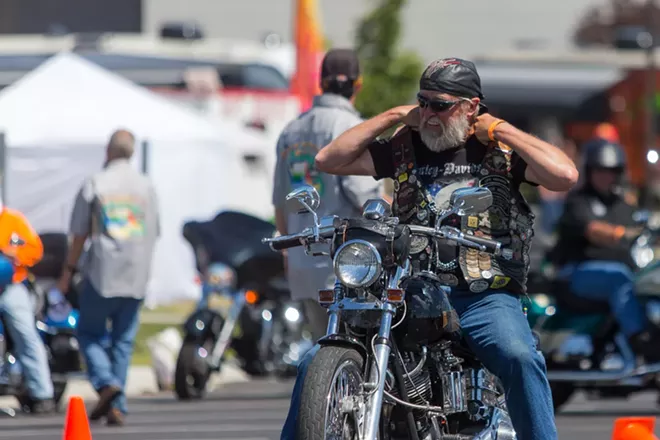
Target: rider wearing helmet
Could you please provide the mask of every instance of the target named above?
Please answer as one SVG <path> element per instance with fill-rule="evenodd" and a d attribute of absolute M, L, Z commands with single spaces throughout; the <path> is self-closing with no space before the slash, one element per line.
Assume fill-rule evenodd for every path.
<path fill-rule="evenodd" d="M 626 201 L 621 186 L 626 167 L 626 157 L 622 146 L 612 141 L 598 138 L 587 142 L 583 147 L 585 180 L 583 185 L 567 197 L 565 209 L 558 226 L 558 240 L 554 262 L 561 267 L 560 276 L 570 282 L 570 293 L 582 298 L 609 302 L 611 310 L 621 329 L 629 339 L 633 349 L 648 358 L 660 358 L 659 350 L 650 348 L 651 335 L 648 329 L 643 311 L 635 297 L 633 279 L 634 264 L 630 255 L 631 242 L 640 234 L 641 229 L 634 219 L 635 207 Z"/>

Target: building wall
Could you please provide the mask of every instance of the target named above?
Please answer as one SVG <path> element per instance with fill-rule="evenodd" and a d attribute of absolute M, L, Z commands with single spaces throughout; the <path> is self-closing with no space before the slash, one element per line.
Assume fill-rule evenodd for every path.
<path fill-rule="evenodd" d="M 65 28 L 72 32 L 139 32 L 142 20 L 140 0 L 4 0 L 0 0 L 0 34 L 36 34 L 54 31 L 56 26 Z"/>
<path fill-rule="evenodd" d="M 517 40 L 542 40 L 552 47 L 563 47 L 569 44 L 572 32 L 581 15 L 593 4 L 605 3 L 605 0 L 557 0 L 550 2 L 519 0 L 472 0 L 464 2 L 444 0 L 409 0 L 404 13 L 403 46 L 416 49 L 427 62 L 437 57 L 446 56 L 470 57 L 479 54 L 511 48 Z M 209 36 L 258 40 L 268 31 L 277 32 L 286 41 L 291 41 L 294 0 L 185 0 L 143 0 L 143 29 L 147 32 L 157 32 L 162 21 L 191 19 L 198 20 Z M 336 46 L 351 46 L 354 41 L 354 30 L 360 18 L 376 4 L 378 0 L 318 0 L 325 36 Z"/>

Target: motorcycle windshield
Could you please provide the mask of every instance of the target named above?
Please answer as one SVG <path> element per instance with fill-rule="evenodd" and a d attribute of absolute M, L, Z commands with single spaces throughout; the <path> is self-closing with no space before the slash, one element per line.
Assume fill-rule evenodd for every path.
<path fill-rule="evenodd" d="M 272 236 L 275 231 L 274 225 L 268 222 L 244 213 L 229 211 L 219 213 L 213 220 L 200 222 L 196 221 L 186 223 L 183 228 L 183 236 L 194 248 L 201 247 L 207 252 L 211 262 L 226 264 L 238 272 L 239 285 L 248 279 L 257 282 L 283 275 L 283 259 L 281 254 L 272 251 L 268 245 L 261 242 L 262 238 Z"/>

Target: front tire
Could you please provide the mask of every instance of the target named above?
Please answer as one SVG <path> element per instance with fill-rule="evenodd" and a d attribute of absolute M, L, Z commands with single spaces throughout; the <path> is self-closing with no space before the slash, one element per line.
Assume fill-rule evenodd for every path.
<path fill-rule="evenodd" d="M 355 349 L 331 346 L 325 346 L 320 349 L 311 362 L 305 377 L 297 426 L 298 435 L 300 440 L 325 440 L 326 432 L 333 437 L 345 439 L 358 439 L 358 434 L 356 430 L 357 423 L 349 414 L 341 414 L 341 399 L 349 395 L 355 395 L 359 393 L 363 383 L 364 359 Z"/>
<path fill-rule="evenodd" d="M 180 350 L 176 365 L 174 385 L 175 394 L 179 400 L 184 400 L 201 399 L 204 395 L 206 390 L 206 386 L 211 373 L 210 367 L 204 358 L 201 358 L 198 353 L 201 346 L 195 339 L 186 339 Z"/>

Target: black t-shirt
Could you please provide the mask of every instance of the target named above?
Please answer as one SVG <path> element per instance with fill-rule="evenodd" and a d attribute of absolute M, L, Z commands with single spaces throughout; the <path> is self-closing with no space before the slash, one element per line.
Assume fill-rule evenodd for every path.
<path fill-rule="evenodd" d="M 435 189 L 439 186 L 445 186 L 449 183 L 462 182 L 466 180 L 472 181 L 471 167 L 480 166 L 489 147 L 483 144 L 473 135 L 468 138 L 464 146 L 440 152 L 434 152 L 427 148 L 422 141 L 418 131 L 412 131 L 412 136 L 416 161 L 417 175 L 429 190 Z M 378 179 L 394 177 L 395 173 L 392 150 L 393 145 L 392 141 L 396 136 L 392 139 L 375 141 L 368 148 L 373 159 Z M 513 151 L 511 163 L 512 167 L 511 173 L 516 186 L 523 182 L 530 183 L 524 178 L 527 165 L 517 153 Z M 434 190 L 430 193 L 435 196 Z"/>
<path fill-rule="evenodd" d="M 563 264 L 571 262 L 595 261 L 618 261 L 632 266 L 629 247 L 630 243 L 622 241 L 611 247 L 607 247 L 590 242 L 586 237 L 586 231 L 589 223 L 596 220 L 627 227 L 635 226 L 634 213 L 636 209 L 617 196 L 611 200 L 604 200 L 593 191 L 587 188 L 582 188 L 568 195 L 565 204 L 564 212 L 558 224 L 558 232 L 559 236 L 556 251 L 552 258 L 557 264 Z"/>
<path fill-rule="evenodd" d="M 473 135 L 468 138 L 464 146 L 440 152 L 434 152 L 427 148 L 422 141 L 418 131 L 412 131 L 412 140 L 414 148 L 416 177 L 429 194 L 433 197 L 437 208 L 442 209 L 447 207 L 452 192 L 458 188 L 478 186 L 479 179 L 478 175 L 488 149 L 494 147 L 484 145 Z M 375 179 L 390 178 L 395 177 L 395 166 L 393 156 L 393 140 L 397 135 L 393 139 L 375 141 L 368 147 L 374 163 L 376 174 Z M 520 184 L 524 182 L 536 185 L 525 180 L 526 162 L 515 152 L 511 152 L 511 172 L 514 190 L 519 190 Z M 438 249 L 440 261 L 446 262 L 456 259 L 458 251 L 457 247 L 443 247 Z M 449 217 L 444 223 L 458 226 L 457 219 Z M 506 167 L 506 163 L 492 163 L 491 167 Z M 493 203 L 509 203 L 509 199 L 500 201 L 496 196 Z"/>

